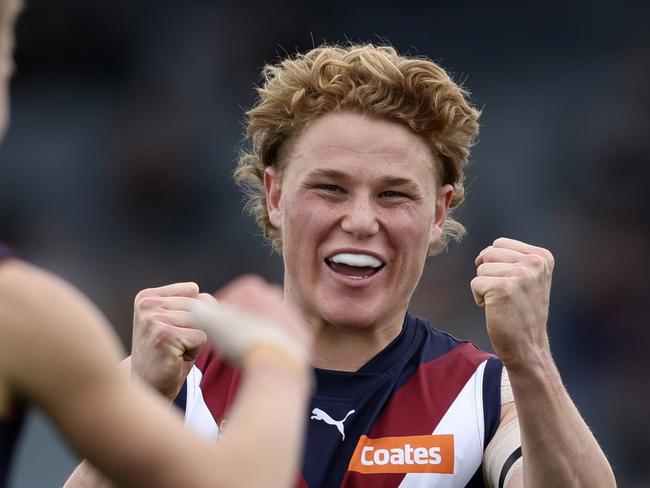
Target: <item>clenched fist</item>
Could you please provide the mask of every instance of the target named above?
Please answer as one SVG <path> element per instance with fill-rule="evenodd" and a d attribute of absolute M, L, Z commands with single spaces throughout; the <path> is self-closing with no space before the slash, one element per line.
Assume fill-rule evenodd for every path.
<path fill-rule="evenodd" d="M 193 304 L 197 301 L 213 302 L 214 298 L 208 294 L 200 293 L 197 283 L 174 283 L 163 287 L 142 290 L 136 295 L 134 305 L 132 356 L 132 371 L 166 397 L 172 400 L 177 395 L 198 354 L 207 340 L 205 332 L 191 327 L 190 314 Z"/>
<path fill-rule="evenodd" d="M 554 266 L 554 258 L 548 250 L 511 239 L 499 238 L 490 246 L 481 251 L 475 261 L 477 268 L 477 275 L 471 282 L 471 288 L 476 304 L 484 308 L 488 333 L 495 352 L 510 370 L 550 353 L 546 327 L 548 315 L 552 273 Z"/>

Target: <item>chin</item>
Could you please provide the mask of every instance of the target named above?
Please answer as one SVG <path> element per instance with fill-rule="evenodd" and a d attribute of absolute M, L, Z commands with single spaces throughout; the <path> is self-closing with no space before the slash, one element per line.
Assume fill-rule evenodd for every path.
<path fill-rule="evenodd" d="M 370 327 L 377 322 L 379 315 L 376 308 L 369 305 L 359 304 L 342 304 L 338 303 L 330 307 L 325 307 L 321 309 L 320 315 L 324 321 L 334 326 L 354 328 L 365 328 Z"/>

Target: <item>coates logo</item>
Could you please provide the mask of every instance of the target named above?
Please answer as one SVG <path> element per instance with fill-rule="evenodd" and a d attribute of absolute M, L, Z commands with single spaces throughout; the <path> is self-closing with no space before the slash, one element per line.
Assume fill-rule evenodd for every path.
<path fill-rule="evenodd" d="M 360 437 L 349 465 L 348 470 L 367 474 L 378 473 L 431 473 L 454 474 L 454 438 L 452 434 L 428 435 L 393 437 L 387 437 L 372 439 L 364 435 Z"/>

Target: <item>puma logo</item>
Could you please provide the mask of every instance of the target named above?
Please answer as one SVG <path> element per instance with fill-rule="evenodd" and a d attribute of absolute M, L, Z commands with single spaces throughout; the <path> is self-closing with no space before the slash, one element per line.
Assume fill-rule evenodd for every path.
<path fill-rule="evenodd" d="M 352 410 L 347 413 L 343 419 L 339 421 L 335 420 L 328 414 L 324 411 L 318 408 L 314 408 L 312 411 L 311 420 L 318 420 L 323 421 L 328 424 L 336 426 L 342 436 L 342 441 L 346 440 L 345 439 L 344 423 L 349 416 L 356 412 Z"/>

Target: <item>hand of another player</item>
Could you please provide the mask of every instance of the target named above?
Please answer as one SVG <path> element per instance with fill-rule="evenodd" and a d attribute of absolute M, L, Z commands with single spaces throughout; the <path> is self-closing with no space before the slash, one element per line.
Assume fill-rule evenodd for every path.
<path fill-rule="evenodd" d="M 531 359 L 549 353 L 549 347 L 546 327 L 548 316 L 551 282 L 554 265 L 554 257 L 548 250 L 511 239 L 499 238 L 490 246 L 481 251 L 475 261 L 477 268 L 477 275 L 470 283 L 475 302 L 485 309 L 487 330 L 495 352 L 503 361 L 506 366 L 513 368 L 525 364 Z"/>
<path fill-rule="evenodd" d="M 200 292 L 195 282 L 172 284 L 156 288 L 142 290 L 136 295 L 134 305 L 132 356 L 132 371 L 169 399 L 173 399 L 178 393 L 198 354 L 207 340 L 205 332 L 192 327 L 189 318 L 192 305 L 197 301 L 214 302 L 214 297 Z"/>
<path fill-rule="evenodd" d="M 216 294 L 219 303 L 229 310 L 221 319 L 222 325 L 208 334 L 215 340 L 215 347 L 229 359 L 239 363 L 246 354 L 257 346 L 269 346 L 283 351 L 301 362 L 305 362 L 310 358 L 313 335 L 294 306 L 284 301 L 283 292 L 280 286 L 268 283 L 257 275 L 246 275 L 235 280 L 220 290 Z M 233 318 L 228 320 L 228 314 Z"/>

